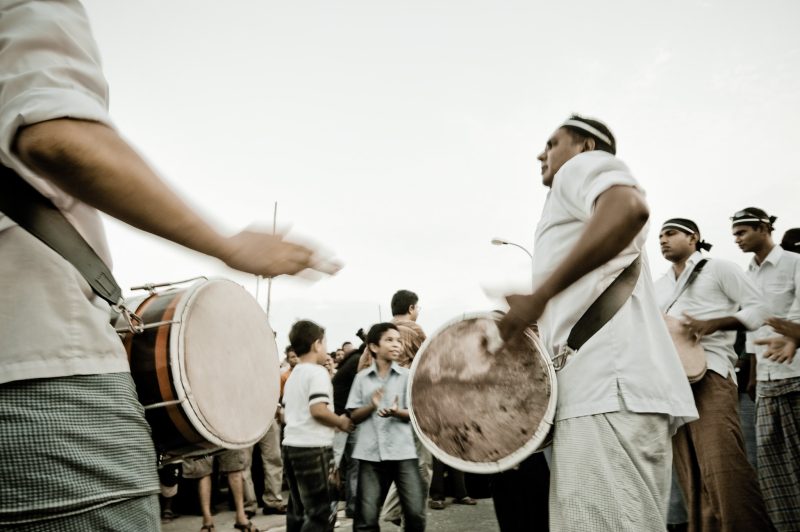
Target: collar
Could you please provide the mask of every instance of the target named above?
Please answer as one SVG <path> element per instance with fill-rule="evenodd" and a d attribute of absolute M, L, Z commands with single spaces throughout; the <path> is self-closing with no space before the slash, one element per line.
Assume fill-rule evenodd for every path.
<path fill-rule="evenodd" d="M 377 365 L 375 361 L 373 361 L 368 369 L 368 373 L 374 373 L 378 377 L 378 372 Z M 390 367 L 390 375 L 392 371 L 398 374 L 400 373 L 399 368 L 400 367 L 396 361 L 393 361 Z"/>
<path fill-rule="evenodd" d="M 703 257 L 700 251 L 695 251 L 687 260 L 683 271 L 681 274 L 682 276 L 685 272 L 693 270 L 696 265 Z M 668 269 L 673 280 L 677 282 L 680 277 L 675 275 L 675 270 L 673 266 Z"/>
<path fill-rule="evenodd" d="M 751 258 L 749 269 L 752 271 L 757 270 L 765 264 L 768 263 L 772 264 L 774 266 L 779 263 L 781 258 L 785 252 L 779 244 L 775 244 L 773 248 L 765 258 L 761 265 L 757 264 L 756 260 L 755 255 Z"/>

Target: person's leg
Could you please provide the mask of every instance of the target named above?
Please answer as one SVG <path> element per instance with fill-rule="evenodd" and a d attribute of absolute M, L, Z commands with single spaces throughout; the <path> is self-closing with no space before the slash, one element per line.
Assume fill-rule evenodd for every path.
<path fill-rule="evenodd" d="M 343 458 L 345 478 L 346 504 L 345 515 L 351 518 L 355 516 L 357 501 L 357 494 L 358 474 L 359 460 L 353 458 L 352 454 L 355 444 L 356 434 L 354 432 L 349 434 Z"/>
<path fill-rule="evenodd" d="M 333 500 L 329 480 L 329 476 L 333 463 L 333 456 L 331 448 L 301 448 L 288 446 L 284 448 L 286 452 L 285 461 L 290 462 L 293 479 L 296 483 L 296 491 L 303 508 L 302 519 L 302 526 L 298 529 L 304 532 L 327 532 L 332 530 L 336 515 L 332 512 L 331 504 Z M 293 504 L 290 499 L 290 509 Z M 296 509 L 291 513 L 298 513 Z"/>
<path fill-rule="evenodd" d="M 244 496 L 243 475 L 241 470 L 236 472 L 229 472 L 227 475 L 229 487 L 233 498 L 235 508 L 236 520 L 236 524 L 247 524 L 249 520 L 245 512 L 244 503 Z"/>
<path fill-rule="evenodd" d="M 302 526 L 304 519 L 304 510 L 298 489 L 297 480 L 294 473 L 293 462 L 289 448 L 283 447 L 283 454 L 284 473 L 289 489 L 289 496 L 287 505 L 286 522 L 286 528 L 287 532 L 299 532 Z"/>
<path fill-rule="evenodd" d="M 264 513 L 286 513 L 286 506 L 282 497 L 283 467 L 280 445 L 280 425 L 277 421 L 273 421 L 264 437 L 258 442 L 264 473 L 264 488 L 262 499 L 264 506 Z"/>
<path fill-rule="evenodd" d="M 423 532 L 425 528 L 425 510 L 426 490 L 419 472 L 419 467 L 417 459 L 393 461 L 394 478 L 402 508 L 404 529 L 407 532 Z"/>
<path fill-rule="evenodd" d="M 759 394 L 757 404 L 758 474 L 768 513 L 778 531 L 800 530 L 800 471 L 800 393 L 794 392 L 771 396 L 762 396 L 762 391 L 773 384 L 758 382 Z"/>
<path fill-rule="evenodd" d="M 757 456 L 756 433 L 756 414 L 755 403 L 747 393 L 738 393 L 739 403 L 739 415 L 747 458 L 753 469 L 757 471 Z"/>
<path fill-rule="evenodd" d="M 245 512 L 248 518 L 256 514 L 258 510 L 258 504 L 256 496 L 255 489 L 251 474 L 251 466 L 242 471 L 243 500 Z"/>
<path fill-rule="evenodd" d="M 515 468 L 492 476 L 491 483 L 492 497 L 499 527 L 502 532 L 547 532 L 549 528 L 549 512 L 548 503 L 550 484 L 550 470 L 543 452 L 535 453 L 524 460 Z"/>
<path fill-rule="evenodd" d="M 420 475 L 423 482 L 425 499 L 426 505 L 432 477 L 432 463 L 433 457 L 417 437 L 415 433 L 411 433 L 414 439 Z M 387 522 L 398 523 L 401 518 L 402 514 L 401 508 L 396 486 L 392 484 L 383 506 L 381 514 L 381 519 Z"/>
<path fill-rule="evenodd" d="M 234 504 L 236 516 L 236 523 L 242 525 L 246 524 L 250 521 L 245 512 L 245 491 L 242 471 L 250 468 L 252 457 L 252 447 L 235 450 L 228 450 L 221 453 L 218 458 L 221 473 L 227 474 L 228 482 Z"/>
<path fill-rule="evenodd" d="M 198 484 L 198 491 L 199 501 L 202 517 L 202 526 L 212 526 L 214 523 L 211 511 L 211 488 L 212 484 L 210 474 L 199 479 Z"/>
<path fill-rule="evenodd" d="M 391 480 L 391 476 L 386 473 L 384 463 L 359 460 L 359 476 L 357 488 L 357 504 L 353 527 L 353 532 L 378 532 L 380 528 L 378 523 L 381 505 L 388 491 Z"/>
<path fill-rule="evenodd" d="M 620 532 L 662 531 L 666 529 L 666 517 L 672 454 L 669 433 L 668 416 L 659 414 L 640 414 L 621 411 L 612 413 L 572 418 L 556 422 L 553 445 L 550 492 L 550 529 L 568 532 L 593 532 L 597 530 L 612 530 Z"/>
<path fill-rule="evenodd" d="M 702 380 L 692 386 L 700 419 L 689 425 L 695 458 L 699 468 L 699 484 L 690 487 L 701 496 L 701 522 L 697 522 L 690 509 L 690 529 L 717 530 L 722 532 L 744 530 L 772 530 L 754 470 L 747 459 L 737 410 L 738 402 L 738 389 L 732 381 L 710 370 Z"/>
<path fill-rule="evenodd" d="M 432 509 L 443 509 L 444 507 L 445 492 L 444 479 L 445 465 L 439 460 L 433 456 L 432 463 L 432 478 L 429 493 L 431 499 L 429 504 Z"/>
<path fill-rule="evenodd" d="M 673 464 L 684 506 L 688 525 L 688 530 L 692 531 L 702 529 L 702 512 L 704 495 L 702 484 L 701 474 L 696 454 L 694 442 L 692 436 L 696 421 L 681 426 L 673 437 Z"/>

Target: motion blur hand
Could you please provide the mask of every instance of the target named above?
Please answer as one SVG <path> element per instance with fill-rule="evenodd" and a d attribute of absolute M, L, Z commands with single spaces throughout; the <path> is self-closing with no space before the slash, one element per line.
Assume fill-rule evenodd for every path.
<path fill-rule="evenodd" d="M 498 324 L 498 328 L 501 336 L 506 343 L 513 341 L 522 335 L 526 328 L 534 325 L 542 315 L 547 304 L 548 300 L 536 292 L 529 295 L 511 295 L 506 298 L 509 305 L 509 310 L 503 317 Z"/>
<path fill-rule="evenodd" d="M 380 404 L 383 397 L 384 392 L 383 388 L 380 388 L 374 392 L 371 398 L 372 407 L 376 410 L 380 410 Z"/>
<path fill-rule="evenodd" d="M 754 342 L 757 345 L 761 345 L 768 346 L 763 356 L 767 359 L 782 363 L 791 363 L 798 347 L 798 340 L 785 336 L 777 336 L 774 337 L 759 339 Z"/>
<path fill-rule="evenodd" d="M 766 320 L 766 323 L 773 328 L 776 333 L 793 339 L 798 343 L 800 343 L 800 323 L 794 322 L 788 320 L 775 317 L 773 317 Z"/>
<path fill-rule="evenodd" d="M 396 395 L 391 406 L 392 407 L 382 409 L 377 412 L 380 417 L 395 417 L 399 410 L 399 397 Z"/>
<path fill-rule="evenodd" d="M 689 338 L 692 339 L 695 344 L 697 344 L 703 336 L 716 332 L 716 329 L 710 321 L 696 319 L 684 312 L 681 322 Z"/>
<path fill-rule="evenodd" d="M 267 277 L 273 277 L 286 274 L 293 275 L 307 269 L 312 269 L 325 274 L 334 274 L 341 269 L 341 265 L 335 261 L 327 257 L 320 256 L 317 251 L 305 246 L 283 240 L 283 235 L 274 235 L 257 231 L 245 230 L 225 240 L 225 249 L 219 258 L 232 268 L 245 272 Z"/>

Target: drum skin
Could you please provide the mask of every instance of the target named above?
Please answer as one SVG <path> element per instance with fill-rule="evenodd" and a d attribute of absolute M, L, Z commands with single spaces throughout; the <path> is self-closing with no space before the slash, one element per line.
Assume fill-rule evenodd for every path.
<path fill-rule="evenodd" d="M 145 329 L 141 334 L 126 334 L 123 338 L 140 401 L 145 407 L 171 401 L 182 401 L 176 404 L 146 408 L 145 415 L 151 426 L 155 445 L 164 463 L 176 458 L 206 453 L 218 448 L 243 448 L 254 444 L 265 434 L 274 416 L 279 394 L 278 354 L 273 332 L 261 307 L 239 284 L 222 279 L 203 280 L 187 288 L 170 290 L 133 300 L 128 304 L 142 319 L 145 326 L 162 322 L 169 323 Z"/>
<path fill-rule="evenodd" d="M 664 318 L 669 332 L 671 336 L 688 379 L 690 383 L 695 383 L 702 379 L 706 372 L 707 368 L 707 364 L 705 352 L 702 346 L 699 342 L 694 342 L 688 335 L 680 320 L 671 316 L 665 315 Z"/>
<path fill-rule="evenodd" d="M 408 391 L 413 426 L 422 443 L 441 461 L 462 471 L 478 473 L 492 473 L 510 469 L 534 452 L 540 450 L 550 432 L 555 414 L 556 392 L 555 373 L 548 357 L 544 355 L 537 338 L 529 331 L 515 344 L 504 346 L 497 329 L 498 313 L 483 313 L 464 316 L 448 323 L 427 339 L 416 356 L 412 365 Z"/>

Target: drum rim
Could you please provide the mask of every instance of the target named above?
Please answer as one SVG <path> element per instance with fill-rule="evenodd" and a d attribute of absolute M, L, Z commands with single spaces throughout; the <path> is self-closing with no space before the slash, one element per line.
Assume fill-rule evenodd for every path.
<path fill-rule="evenodd" d="M 472 319 L 483 318 L 497 321 L 501 316 L 499 312 L 484 311 L 464 313 L 446 322 L 425 339 L 414 358 L 410 369 L 406 392 L 408 400 L 410 420 L 415 434 L 432 455 L 442 462 L 463 472 L 483 474 L 497 473 L 513 468 L 532 454 L 543 450 L 541 446 L 551 432 L 554 422 L 558 394 L 556 373 L 551 360 L 541 341 L 531 330 L 527 329 L 525 334 L 536 346 L 538 354 L 544 363 L 550 383 L 550 397 L 541 422 L 531 438 L 521 447 L 510 454 L 496 461 L 488 462 L 473 462 L 454 457 L 438 447 L 419 427 L 413 407 L 412 385 L 416 369 L 429 344 L 446 329 L 458 323 Z"/>
<path fill-rule="evenodd" d="M 208 442 L 214 445 L 228 449 L 242 449 L 253 445 L 261 439 L 269 429 L 269 424 L 259 436 L 243 442 L 232 442 L 221 438 L 210 430 L 208 421 L 203 417 L 199 407 L 194 398 L 188 379 L 188 373 L 185 363 L 185 331 L 180 328 L 185 318 L 185 313 L 198 296 L 201 289 L 213 283 L 227 283 L 233 285 L 239 289 L 246 290 L 239 284 L 226 278 L 216 277 L 200 280 L 185 288 L 185 293 L 180 295 L 175 310 L 176 322 L 171 324 L 169 361 L 172 372 L 180 386 L 175 386 L 181 408 L 192 423 L 192 427 Z M 275 342 L 275 352 L 278 352 L 274 332 L 269 322 L 265 319 L 267 328 L 272 332 L 268 341 Z"/>

